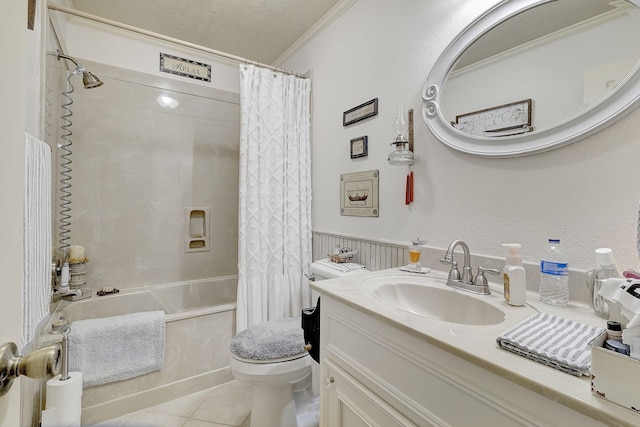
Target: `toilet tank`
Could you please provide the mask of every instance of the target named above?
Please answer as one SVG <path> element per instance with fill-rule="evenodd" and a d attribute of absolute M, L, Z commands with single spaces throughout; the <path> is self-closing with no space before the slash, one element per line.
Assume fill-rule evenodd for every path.
<path fill-rule="evenodd" d="M 334 278 L 345 277 L 361 274 L 364 272 L 368 271 L 364 265 L 357 263 L 335 263 L 331 262 L 327 259 L 324 259 L 313 262 L 310 267 L 311 272 L 315 278 L 314 280 L 316 281 Z"/>

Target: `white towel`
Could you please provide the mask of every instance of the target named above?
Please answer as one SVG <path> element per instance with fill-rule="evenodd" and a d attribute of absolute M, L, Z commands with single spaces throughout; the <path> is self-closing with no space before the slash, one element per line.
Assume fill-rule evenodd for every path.
<path fill-rule="evenodd" d="M 51 290 L 51 151 L 48 145 L 25 132 L 25 184 L 23 238 L 23 288 L 22 311 L 23 324 L 22 337 L 23 350 L 33 338 L 40 322 L 48 316 Z"/>
<path fill-rule="evenodd" d="M 499 346 L 507 350 L 571 374 L 578 376 L 589 374 L 591 362 L 591 351 L 589 343 L 604 331 L 604 329 L 580 323 L 545 313 L 537 313 L 501 335 L 497 340 Z"/>
<path fill-rule="evenodd" d="M 318 260 L 317 263 L 330 267 L 337 271 L 345 273 L 359 270 L 367 268 L 365 266 L 360 264 L 354 263 L 335 263 L 328 260 Z"/>
<path fill-rule="evenodd" d="M 135 377 L 159 370 L 163 367 L 165 340 L 165 320 L 163 311 L 150 311 L 103 318 L 83 320 L 72 322 L 69 337 L 69 371 L 82 371 L 84 387 L 109 383 Z"/>

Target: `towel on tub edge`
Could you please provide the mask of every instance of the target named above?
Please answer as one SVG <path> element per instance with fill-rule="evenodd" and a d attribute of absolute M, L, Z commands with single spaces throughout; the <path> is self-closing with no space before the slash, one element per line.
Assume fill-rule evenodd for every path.
<path fill-rule="evenodd" d="M 83 386 L 87 387 L 109 383 L 135 377 L 159 370 L 163 367 L 165 342 L 165 315 L 163 311 L 150 311 L 110 317 L 75 321 L 71 324 L 68 344 L 69 348 L 69 371 L 78 371 L 83 373 Z"/>

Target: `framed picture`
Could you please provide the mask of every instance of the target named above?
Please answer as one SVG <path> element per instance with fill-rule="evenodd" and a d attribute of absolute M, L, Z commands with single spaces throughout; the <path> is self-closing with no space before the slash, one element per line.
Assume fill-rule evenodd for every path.
<path fill-rule="evenodd" d="M 207 82 L 211 82 L 211 65 L 184 58 L 183 58 L 160 52 L 160 64 L 159 71 L 168 73 Z"/>
<path fill-rule="evenodd" d="M 523 100 L 476 111 L 456 116 L 456 122 L 452 123 L 453 127 L 464 132 L 472 135 L 491 136 L 506 136 L 519 134 L 529 132 L 533 130 L 532 123 L 532 99 Z"/>
<path fill-rule="evenodd" d="M 344 112 L 343 115 L 343 126 L 347 126 L 367 118 L 374 116 L 378 114 L 378 98 L 375 98 L 358 106 Z"/>
<path fill-rule="evenodd" d="M 368 136 L 360 136 L 362 137 L 351 139 L 350 142 L 350 155 L 351 159 L 366 157 L 368 154 Z"/>
<path fill-rule="evenodd" d="M 379 170 L 369 171 L 345 174 L 340 175 L 340 214 L 344 216 L 379 217 Z"/>

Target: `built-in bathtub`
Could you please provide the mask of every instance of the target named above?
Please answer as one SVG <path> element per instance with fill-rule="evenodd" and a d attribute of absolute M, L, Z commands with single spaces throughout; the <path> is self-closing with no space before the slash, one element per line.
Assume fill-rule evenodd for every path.
<path fill-rule="evenodd" d="M 235 332 L 237 276 L 224 277 L 123 290 L 119 293 L 103 296 L 94 295 L 90 298 L 73 302 L 63 302 L 57 308 L 51 319 L 56 320 L 63 314 L 73 327 L 73 322 L 82 319 L 101 318 L 145 311 L 164 310 L 166 317 L 165 362 L 162 370 L 134 378 L 84 389 L 82 400 L 82 425 L 89 425 L 227 382 L 233 379 L 229 367 L 229 343 Z"/>

